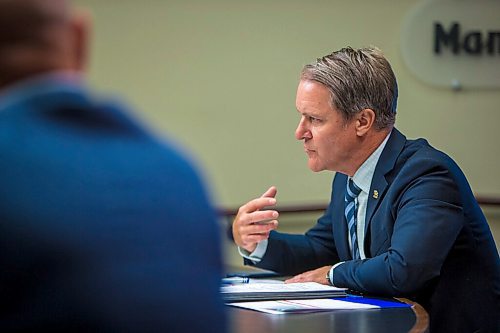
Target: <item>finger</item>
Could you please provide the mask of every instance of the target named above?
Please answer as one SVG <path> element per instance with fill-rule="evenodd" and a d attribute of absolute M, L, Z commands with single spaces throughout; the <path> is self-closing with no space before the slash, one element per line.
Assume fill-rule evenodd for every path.
<path fill-rule="evenodd" d="M 296 283 L 301 282 L 301 275 L 296 275 L 298 276 L 295 276 L 291 278 L 284 281 L 286 283 Z"/>
<path fill-rule="evenodd" d="M 277 192 L 277 188 L 275 186 L 271 186 L 261 197 L 265 197 L 274 198 L 276 196 Z"/>
<path fill-rule="evenodd" d="M 242 234 L 246 235 L 259 234 L 268 234 L 273 230 L 277 229 L 278 225 L 278 221 L 274 220 L 268 223 L 264 224 L 251 224 L 244 226 L 241 227 L 241 230 Z"/>
<path fill-rule="evenodd" d="M 277 211 L 269 210 L 265 210 L 261 211 L 257 211 L 250 213 L 242 213 L 238 214 L 233 223 L 234 226 L 242 227 L 246 227 L 246 226 L 255 224 L 262 225 L 272 224 L 273 221 L 276 221 L 276 227 L 277 225 L 277 218 L 279 217 L 279 213 Z"/>
<path fill-rule="evenodd" d="M 245 244 L 254 244 L 264 240 L 268 239 L 269 235 L 270 234 L 252 234 L 250 235 L 246 235 L 243 239 Z"/>
<path fill-rule="evenodd" d="M 243 240 L 246 242 L 250 243 L 254 242 L 258 242 L 269 238 L 269 235 L 271 230 L 264 230 L 266 231 L 251 233 L 247 233 L 243 235 Z"/>
<path fill-rule="evenodd" d="M 297 275 L 285 281 L 285 282 L 289 283 L 304 282 L 307 280 L 307 272 L 305 272 Z"/>
<path fill-rule="evenodd" d="M 277 203 L 275 198 L 261 197 L 252 200 L 240 207 L 239 212 L 240 213 L 244 212 L 249 213 L 254 212 L 258 210 L 260 210 L 266 207 L 273 206 Z"/>
<path fill-rule="evenodd" d="M 233 235 L 238 238 L 234 238 L 238 245 L 240 241 L 246 243 L 248 242 L 248 236 L 253 235 L 266 235 L 266 239 L 271 231 L 277 228 L 279 222 L 275 221 L 270 222 L 265 224 L 250 224 L 242 225 L 236 226 L 238 227 L 233 226 Z"/>
<path fill-rule="evenodd" d="M 258 211 L 248 214 L 247 218 L 246 219 L 248 223 L 263 224 L 267 224 L 274 220 L 275 220 L 279 217 L 279 213 L 277 211 L 271 210 L 261 210 L 263 211 Z"/>
<path fill-rule="evenodd" d="M 314 281 L 314 272 L 316 271 L 312 270 L 314 271 L 308 271 L 297 275 L 285 281 L 287 283 L 306 282 Z"/>
<path fill-rule="evenodd" d="M 278 224 L 277 221 L 273 220 L 268 223 L 264 224 L 251 224 L 244 226 L 241 227 L 240 232 L 242 235 L 261 234 L 268 233 L 272 230 L 276 229 Z"/>

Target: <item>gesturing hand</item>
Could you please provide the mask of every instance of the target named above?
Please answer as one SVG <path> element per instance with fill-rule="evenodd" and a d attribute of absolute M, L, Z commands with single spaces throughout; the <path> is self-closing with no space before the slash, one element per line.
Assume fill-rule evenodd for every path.
<path fill-rule="evenodd" d="M 233 222 L 232 227 L 233 237 L 236 244 L 240 247 L 250 252 L 254 251 L 258 242 L 268 238 L 270 231 L 276 229 L 278 225 L 277 219 L 279 215 L 277 211 L 273 210 L 262 210 L 264 207 L 275 206 L 277 202 L 275 198 L 277 191 L 276 187 L 271 186 L 261 197 L 251 200 L 239 208 L 238 213 Z"/>

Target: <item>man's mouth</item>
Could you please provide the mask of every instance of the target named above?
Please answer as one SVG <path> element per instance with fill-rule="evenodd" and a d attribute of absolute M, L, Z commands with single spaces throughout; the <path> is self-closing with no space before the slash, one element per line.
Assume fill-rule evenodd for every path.
<path fill-rule="evenodd" d="M 304 150 L 307 155 L 310 155 L 316 153 L 316 151 L 312 149 L 310 149 L 306 147 L 304 147 Z"/>

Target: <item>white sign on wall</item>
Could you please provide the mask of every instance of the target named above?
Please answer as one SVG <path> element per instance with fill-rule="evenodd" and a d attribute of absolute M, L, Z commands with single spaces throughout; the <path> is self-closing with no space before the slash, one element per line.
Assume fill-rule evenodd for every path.
<path fill-rule="evenodd" d="M 466 88 L 500 88 L 500 0 L 424 0 L 419 3 L 409 12 L 404 21 L 401 38 L 402 53 L 404 61 L 414 75 L 428 84 L 456 89 Z"/>

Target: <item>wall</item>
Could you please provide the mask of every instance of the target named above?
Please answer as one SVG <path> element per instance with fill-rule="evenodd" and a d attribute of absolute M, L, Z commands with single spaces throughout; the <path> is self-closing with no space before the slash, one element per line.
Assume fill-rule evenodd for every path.
<path fill-rule="evenodd" d="M 89 80 L 94 86 L 112 92 L 119 92 L 140 111 L 139 116 L 158 133 L 172 138 L 188 149 L 198 161 L 212 189 L 217 206 L 234 207 L 263 192 L 272 184 L 279 188 L 278 201 L 283 204 L 325 202 L 329 197 L 332 174 L 327 172 L 315 174 L 308 170 L 301 143 L 295 140 L 293 134 L 299 118 L 294 105 L 298 74 L 303 65 L 346 45 L 357 47 L 375 45 L 382 49 L 392 64 L 399 81 L 400 92 L 397 127 L 410 138 L 425 137 L 436 147 L 445 151 L 457 161 L 469 179 L 474 192 L 483 195 L 500 195 L 500 178 L 497 174 L 500 164 L 497 126 L 500 122 L 500 94 L 498 90 L 464 90 L 459 92 L 430 86 L 416 79 L 404 65 L 400 51 L 401 29 L 405 16 L 419 0 L 394 1 L 286 0 L 265 1 L 221 0 L 77 0 L 76 5 L 90 9 L 95 25 Z"/>

